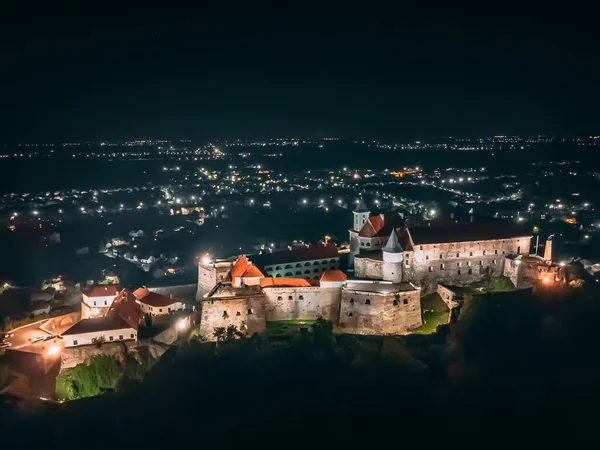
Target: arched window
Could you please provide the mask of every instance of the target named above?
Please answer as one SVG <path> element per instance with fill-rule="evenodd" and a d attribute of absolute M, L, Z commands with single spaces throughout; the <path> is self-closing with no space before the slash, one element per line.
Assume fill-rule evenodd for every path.
<path fill-rule="evenodd" d="M 304 298 L 303 295 L 299 295 L 298 299 L 301 300 L 305 299 Z"/>
<path fill-rule="evenodd" d="M 301 263 L 297 263 L 295 267 L 297 267 L 297 268 L 302 266 L 302 264 Z"/>
<path fill-rule="evenodd" d="M 277 273 L 275 277 L 279 277 L 277 278 L 281 277 L 281 275 L 279 272 L 278 275 Z"/>
<path fill-rule="evenodd" d="M 310 270 L 306 270 L 304 273 L 306 274 L 310 274 L 312 272 Z"/>
<path fill-rule="evenodd" d="M 403 304 L 406 305 L 409 303 L 407 298 L 404 298 L 403 300 Z"/>
<path fill-rule="evenodd" d="M 292 277 L 293 275 L 293 273 L 291 272 L 286 272 L 285 275 L 287 277 Z"/>
<path fill-rule="evenodd" d="M 321 260 L 321 264 L 328 264 L 328 261 L 327 260 L 323 260 L 322 262 Z"/>
<path fill-rule="evenodd" d="M 285 267 L 285 269 L 293 268 L 294 267 L 290 264 L 287 264 Z"/>
<path fill-rule="evenodd" d="M 336 260 L 335 259 L 331 259 L 330 262 L 330 263 L 335 264 L 336 262 Z"/>
<path fill-rule="evenodd" d="M 319 268 L 315 268 L 313 271 L 313 273 L 317 273 L 321 271 L 320 270 Z"/>
<path fill-rule="evenodd" d="M 350 298 L 350 303 L 353 304 L 354 304 L 354 298 Z"/>
<path fill-rule="evenodd" d="M 301 271 L 296 271 L 296 275 L 301 275 Z"/>
<path fill-rule="evenodd" d="M 306 266 L 310 266 L 312 264 L 310 262 L 306 262 L 304 265 L 306 268 Z"/>
<path fill-rule="evenodd" d="M 281 266 L 276 266 L 275 270 L 281 270 L 282 269 Z"/>
<path fill-rule="evenodd" d="M 277 300 L 281 301 L 279 300 L 282 300 L 282 296 L 278 296 L 277 299 Z"/>
<path fill-rule="evenodd" d="M 313 265 L 319 265 L 319 261 L 315 261 L 314 260 Z"/>

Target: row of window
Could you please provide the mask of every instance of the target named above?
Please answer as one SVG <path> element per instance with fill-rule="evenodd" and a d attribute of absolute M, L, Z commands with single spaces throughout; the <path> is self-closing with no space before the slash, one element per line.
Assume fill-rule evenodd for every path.
<path fill-rule="evenodd" d="M 97 306 L 97 303 L 94 299 L 93 304 L 93 306 Z M 107 306 L 107 302 L 108 301 L 104 300 L 104 305 Z"/>
<path fill-rule="evenodd" d="M 422 245 L 420 245 L 419 248 L 419 250 L 424 250 L 424 246 Z M 481 245 L 481 243 L 480 242 L 476 242 L 475 245 Z M 502 244 L 504 244 L 507 242 L 504 240 L 502 240 Z M 444 248 L 444 247 L 443 243 L 440 247 L 440 248 Z M 437 248 L 437 246 L 435 245 L 433 245 L 433 248 Z"/>
<path fill-rule="evenodd" d="M 227 311 L 223 311 L 223 315 L 222 316 L 224 319 L 229 318 L 229 315 Z M 248 309 L 247 312 L 248 315 L 252 315 L 253 313 L 253 309 Z M 241 316 L 241 312 L 239 311 L 237 311 L 236 314 L 236 316 Z"/>
<path fill-rule="evenodd" d="M 459 267 L 458 272 L 459 276 L 461 274 L 461 270 L 460 267 L 462 267 L 462 263 L 458 262 L 460 263 L 457 263 L 457 267 Z M 445 264 L 440 264 L 440 270 L 445 270 L 446 266 Z M 433 272 L 434 271 L 434 267 L 433 266 L 429 266 L 429 272 Z M 496 259 L 492 260 L 492 265 L 496 265 Z M 481 259 L 479 262 L 479 266 L 483 266 L 483 262 Z M 469 260 L 467 263 L 467 267 L 471 267 L 471 263 Z M 472 269 L 468 269 L 468 273 L 472 275 Z"/>
<path fill-rule="evenodd" d="M 152 311 L 154 310 L 154 308 L 150 306 L 149 305 L 149 310 Z M 163 312 L 163 308 L 159 308 L 159 312 L 161 313 Z M 169 306 L 168 311 L 169 312 L 171 312 L 171 308 Z"/>
<path fill-rule="evenodd" d="M 305 270 L 304 273 L 306 275 L 313 273 L 320 273 L 325 271 L 329 269 L 327 267 L 323 267 L 321 268 L 315 268 L 311 273 L 311 270 Z M 295 274 L 291 272 L 287 272 L 283 275 L 286 277 L 292 277 L 295 275 L 302 275 L 302 271 L 296 271 Z M 280 277 L 282 275 L 278 274 L 279 278 Z"/>
<path fill-rule="evenodd" d="M 91 342 L 93 343 L 97 343 L 99 339 L 100 338 L 92 338 Z M 124 339 L 124 335 L 119 335 L 119 340 L 123 340 Z M 109 341 L 114 341 L 114 337 L 113 336 L 109 336 Z M 78 345 L 78 340 L 74 340 L 73 343 L 73 345 Z M 132 339 L 136 336 L 133 334 L 134 333 L 130 334 L 130 338 Z"/>
<path fill-rule="evenodd" d="M 482 253 L 484 257 L 485 256 L 487 255 L 487 251 L 485 250 L 484 249 Z M 456 255 L 457 259 L 461 257 L 459 252 L 457 252 Z M 439 259 L 443 259 L 444 255 L 440 253 L 439 258 Z M 469 252 L 469 257 L 471 257 L 473 256 L 473 252 Z M 429 260 L 429 255 L 425 255 L 425 259 L 428 260 Z M 494 254 L 498 255 L 498 250 L 494 250 Z M 517 253 L 521 254 L 520 253 L 520 246 Z M 505 251 L 502 251 L 502 254 L 505 254 Z"/>
<path fill-rule="evenodd" d="M 335 259 L 328 260 L 324 260 L 320 262 L 318 261 L 314 261 L 313 263 L 309 262 L 303 263 L 305 264 L 300 263 L 296 263 L 295 266 L 291 264 L 288 264 L 284 266 L 278 265 L 274 267 L 272 266 L 268 266 L 265 268 L 267 271 L 274 270 L 281 270 L 293 268 L 307 267 L 312 265 L 327 264 L 334 264 L 338 261 L 336 259 Z"/>
<path fill-rule="evenodd" d="M 371 300 L 369 299 L 365 299 L 365 305 L 371 305 Z M 405 305 L 409 304 L 408 303 L 408 299 L 406 298 L 404 298 L 402 302 Z M 395 306 L 399 305 L 399 301 L 395 299 L 393 301 L 393 305 L 395 305 Z M 353 304 L 355 303 L 355 299 L 354 298 L 350 298 L 350 303 Z"/>
<path fill-rule="evenodd" d="M 298 298 L 299 300 L 303 300 L 304 299 L 303 295 L 299 295 Z M 283 300 L 283 297 L 278 295 L 277 300 Z M 288 300 L 293 300 L 293 296 L 289 295 L 288 298 Z"/>

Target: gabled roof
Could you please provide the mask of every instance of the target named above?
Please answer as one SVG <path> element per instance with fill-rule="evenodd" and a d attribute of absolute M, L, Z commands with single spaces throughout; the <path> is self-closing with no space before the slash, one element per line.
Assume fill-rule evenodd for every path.
<path fill-rule="evenodd" d="M 363 201 L 362 197 L 361 197 L 356 207 L 353 211 L 353 212 L 360 213 L 370 212 L 370 211 Z"/>
<path fill-rule="evenodd" d="M 379 216 L 370 216 L 367 220 L 359 232 L 359 237 L 374 237 L 384 226 L 384 220 Z"/>
<path fill-rule="evenodd" d="M 347 277 L 345 273 L 340 270 L 328 270 L 323 272 L 320 281 L 323 282 L 343 282 L 347 280 Z"/>
<path fill-rule="evenodd" d="M 250 266 L 250 264 L 246 256 L 242 255 L 233 265 L 231 269 L 231 279 L 234 280 L 238 277 L 242 277 L 242 276 Z"/>
<path fill-rule="evenodd" d="M 133 293 L 138 302 L 151 306 L 156 307 L 165 307 L 176 303 L 176 301 L 168 296 L 157 293 L 151 291 L 146 288 L 139 288 Z"/>
<path fill-rule="evenodd" d="M 256 266 L 252 265 L 243 273 L 242 278 L 259 278 L 264 277 L 264 275 Z"/>
<path fill-rule="evenodd" d="M 400 244 L 404 251 L 414 251 L 414 244 L 411 233 L 408 228 L 397 228 L 396 231 L 398 238 Z"/>
<path fill-rule="evenodd" d="M 273 287 L 307 287 L 311 286 L 308 280 L 301 278 L 278 278 L 266 277 L 260 279 L 260 288 Z"/>
<path fill-rule="evenodd" d="M 133 328 L 137 329 L 141 315 L 141 310 L 139 306 L 136 302 L 136 298 L 132 292 L 124 288 L 114 300 L 106 315 L 107 316 L 118 315 Z"/>
<path fill-rule="evenodd" d="M 397 234 L 395 228 L 390 234 L 390 236 L 386 244 L 382 249 L 383 252 L 392 253 L 402 253 L 403 249 L 400 243 L 399 242 Z"/>
<path fill-rule="evenodd" d="M 87 297 L 99 297 L 112 296 L 112 297 L 116 296 L 119 292 L 120 287 L 118 285 L 114 285 L 98 285 L 90 286 L 84 289 L 83 292 Z"/>

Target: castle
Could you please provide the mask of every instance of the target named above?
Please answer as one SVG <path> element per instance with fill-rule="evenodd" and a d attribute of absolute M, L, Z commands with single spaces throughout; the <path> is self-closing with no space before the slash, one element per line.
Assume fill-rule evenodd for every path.
<path fill-rule="evenodd" d="M 531 236 L 524 235 L 521 229 L 501 223 L 454 223 L 408 228 L 403 217 L 396 213 L 373 216 L 361 200 L 354 211 L 353 226 L 350 230 L 350 260 L 354 267 L 354 279 L 348 279 L 347 275 L 331 265 L 333 260 L 313 261 L 304 256 L 302 261 L 295 261 L 291 253 L 283 258 L 287 264 L 276 271 L 276 277 L 265 277 L 260 269 L 245 256 L 210 261 L 202 260 L 198 266 L 198 285 L 197 298 L 201 311 L 200 334 L 208 340 L 214 340 L 213 329 L 233 325 L 248 334 L 265 332 L 267 322 L 283 320 L 314 320 L 318 315 L 331 321 L 337 333 L 384 335 L 404 334 L 422 325 L 420 295 L 436 290 L 437 283 L 458 284 L 469 284 L 490 275 L 501 275 L 505 273 L 504 263 L 507 257 L 529 254 Z M 309 279 L 289 276 L 296 273 L 305 274 L 308 263 L 312 264 Z M 320 276 L 313 276 L 316 268 Z"/>

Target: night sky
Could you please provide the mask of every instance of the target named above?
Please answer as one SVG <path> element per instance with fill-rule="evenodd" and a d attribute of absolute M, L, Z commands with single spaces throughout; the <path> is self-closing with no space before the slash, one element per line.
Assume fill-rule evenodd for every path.
<path fill-rule="evenodd" d="M 586 10 L 510 9 L 499 3 L 499 11 L 419 10 L 382 10 L 364 19 L 310 19 L 309 11 L 300 19 L 254 14 L 252 18 L 209 15 L 202 17 L 194 11 L 145 8 L 112 10 L 68 11 L 35 9 L 1 15 L 0 51 L 1 68 L 0 142 L 19 142 L 148 138 L 239 138 L 288 136 L 315 137 L 330 136 L 393 140 L 455 135 L 524 134 L 600 134 L 600 28 L 595 24 L 599 11 Z"/>

